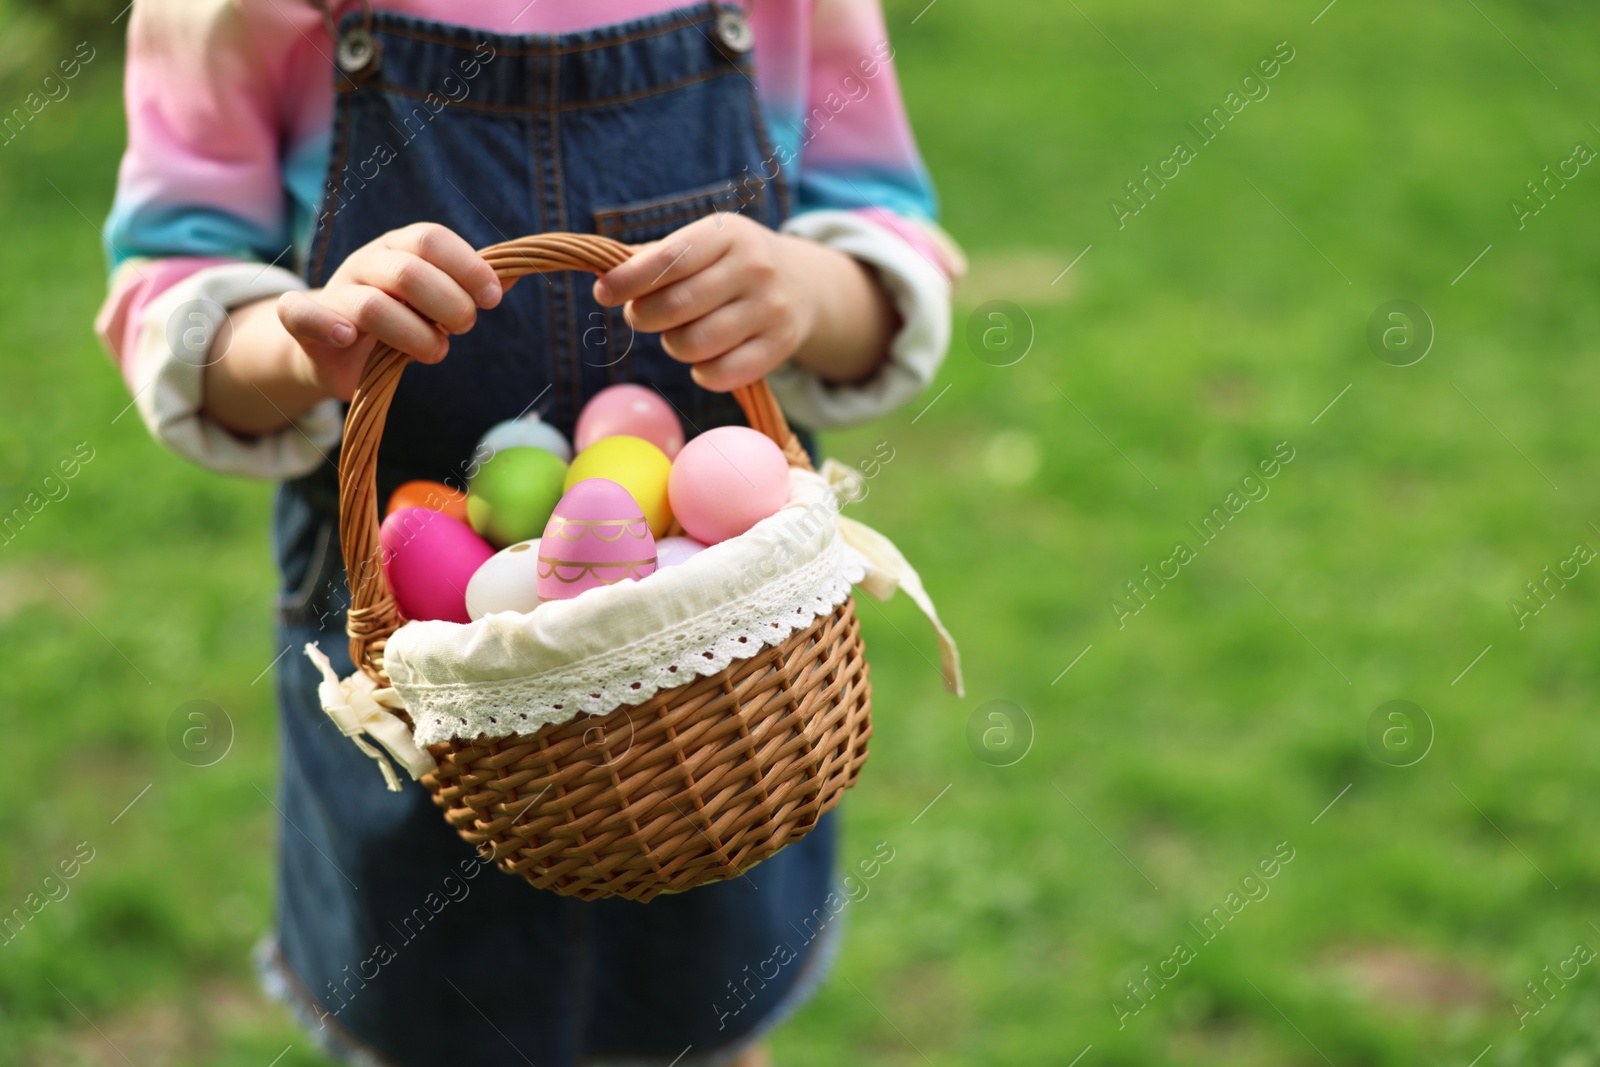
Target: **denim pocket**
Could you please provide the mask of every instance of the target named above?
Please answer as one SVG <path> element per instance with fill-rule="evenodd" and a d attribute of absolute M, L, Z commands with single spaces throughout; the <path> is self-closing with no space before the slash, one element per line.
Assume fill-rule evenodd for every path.
<path fill-rule="evenodd" d="M 764 221 L 768 215 L 769 188 L 766 179 L 751 176 L 740 180 L 731 179 L 711 185 L 667 196 L 618 205 L 598 207 L 595 211 L 596 230 L 599 234 L 630 244 L 634 244 L 657 240 L 699 218 L 719 212 L 745 214 L 758 221 Z"/>
<path fill-rule="evenodd" d="M 742 214 L 763 223 L 769 216 L 770 202 L 769 183 L 764 179 L 752 176 L 739 180 L 732 179 L 668 196 L 597 208 L 593 214 L 598 234 L 629 244 L 639 244 L 658 240 L 698 219 L 721 212 Z M 634 347 L 634 333 L 624 320 L 621 308 L 604 308 L 592 313 L 598 316 L 607 357 L 601 366 L 612 367 L 628 358 Z M 641 371 L 630 363 L 621 380 L 633 380 Z M 695 404 L 696 398 L 674 401 Z M 689 412 L 698 421 L 700 414 Z M 585 343 L 587 348 L 589 333 L 585 333 Z"/>

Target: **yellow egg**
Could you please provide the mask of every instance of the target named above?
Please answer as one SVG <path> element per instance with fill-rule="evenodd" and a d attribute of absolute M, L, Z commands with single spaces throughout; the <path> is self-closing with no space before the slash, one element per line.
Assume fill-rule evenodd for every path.
<path fill-rule="evenodd" d="M 592 478 L 607 478 L 623 486 L 640 506 L 654 537 L 662 537 L 673 522 L 667 490 L 672 463 L 659 447 L 638 437 L 619 435 L 601 439 L 579 453 L 571 464 L 567 473 L 564 488 L 569 491 L 577 482 Z"/>

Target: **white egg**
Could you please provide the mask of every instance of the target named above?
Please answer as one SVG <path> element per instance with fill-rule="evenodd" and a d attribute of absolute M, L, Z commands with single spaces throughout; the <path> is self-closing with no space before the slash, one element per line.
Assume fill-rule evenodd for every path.
<path fill-rule="evenodd" d="M 468 616 L 475 621 L 491 613 L 508 611 L 522 613 L 532 612 L 540 603 L 537 593 L 537 578 L 539 539 L 532 539 L 511 545 L 492 556 L 475 571 L 467 586 L 465 597 Z"/>
<path fill-rule="evenodd" d="M 479 442 L 477 455 L 480 462 L 485 462 L 489 456 L 498 451 L 514 447 L 534 447 L 543 449 L 557 455 L 564 463 L 571 463 L 574 454 L 571 444 L 557 429 L 532 414 L 499 423 L 492 427 Z"/>

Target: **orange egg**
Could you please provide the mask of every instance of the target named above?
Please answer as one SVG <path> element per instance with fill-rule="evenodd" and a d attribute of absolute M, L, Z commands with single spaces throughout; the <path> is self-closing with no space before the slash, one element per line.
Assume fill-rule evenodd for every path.
<path fill-rule="evenodd" d="M 391 514 L 402 508 L 421 507 L 446 514 L 464 523 L 469 523 L 466 494 L 439 482 L 423 480 L 415 480 L 404 483 L 398 487 L 389 499 L 385 514 Z"/>

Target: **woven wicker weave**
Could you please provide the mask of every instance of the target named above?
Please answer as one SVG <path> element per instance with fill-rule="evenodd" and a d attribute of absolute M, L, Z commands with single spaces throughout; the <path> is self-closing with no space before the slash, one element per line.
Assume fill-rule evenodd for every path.
<path fill-rule="evenodd" d="M 858 777 L 871 735 L 868 674 L 853 603 L 849 601 L 788 640 L 636 706 L 543 727 L 529 736 L 453 741 L 429 747 L 439 766 L 422 780 L 460 835 L 507 872 L 520 874 L 535 886 L 586 899 L 619 896 L 639 901 L 737 875 L 808 833 Z M 381 344 L 369 358 L 348 413 L 340 465 L 341 543 L 352 593 L 348 624 L 353 662 L 385 686 L 381 654 L 387 639 L 403 621 L 381 569 L 375 467 L 384 420 L 407 357 Z M 595 235 L 545 234 L 504 242 L 481 251 L 503 280 L 556 270 L 605 271 L 629 258 L 629 247 Z M 792 466 L 810 466 L 764 379 L 734 393 L 752 426 L 782 446 Z"/>

